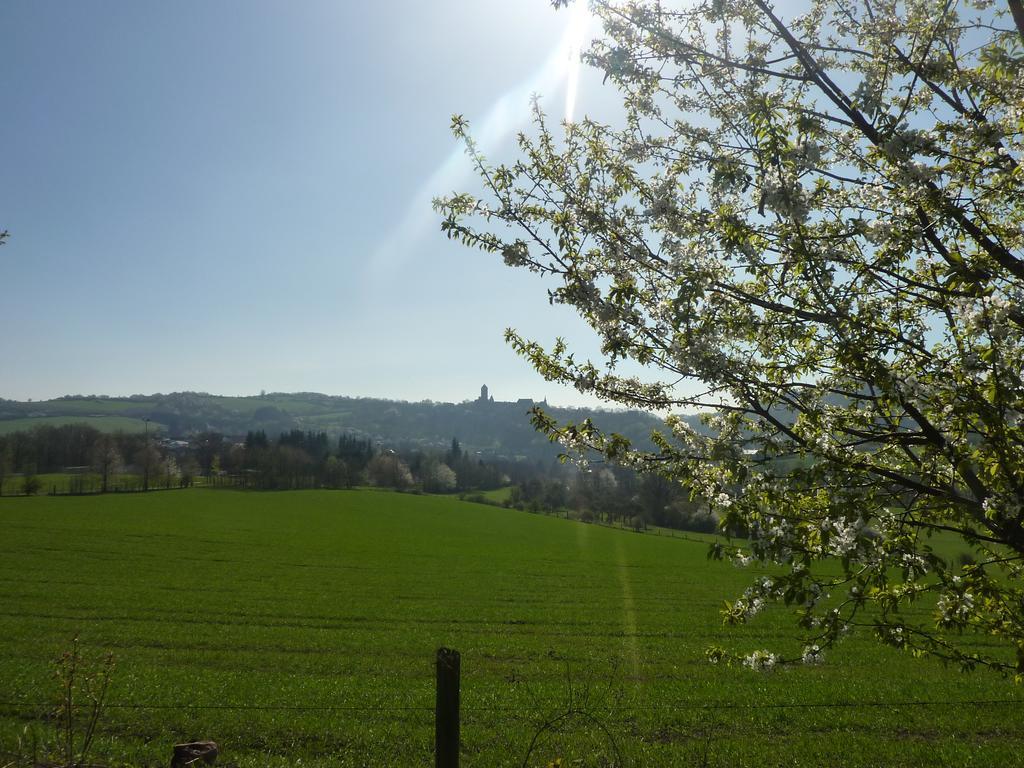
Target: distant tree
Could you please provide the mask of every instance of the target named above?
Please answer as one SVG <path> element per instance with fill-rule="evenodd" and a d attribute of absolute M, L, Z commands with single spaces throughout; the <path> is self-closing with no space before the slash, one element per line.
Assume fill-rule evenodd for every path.
<path fill-rule="evenodd" d="M 323 481 L 328 488 L 342 488 L 349 487 L 349 473 L 347 464 L 336 456 L 329 456 L 324 463 Z"/>
<path fill-rule="evenodd" d="M 712 533 L 719 530 L 719 519 L 711 510 L 708 505 L 692 501 L 684 497 L 680 497 L 673 501 L 666 511 L 666 520 L 665 525 L 684 530 L 706 533 Z"/>
<path fill-rule="evenodd" d="M 246 450 L 264 449 L 269 447 L 269 442 L 265 430 L 261 430 L 249 431 L 246 436 L 245 443 L 244 443 Z"/>
<path fill-rule="evenodd" d="M 162 468 L 163 481 L 165 489 L 171 489 L 180 483 L 180 470 L 177 460 L 172 456 L 166 456 L 163 460 L 161 470 Z"/>
<path fill-rule="evenodd" d="M 445 463 L 435 460 L 424 463 L 422 479 L 424 490 L 434 493 L 445 493 L 456 489 L 457 479 L 455 471 Z"/>
<path fill-rule="evenodd" d="M 568 495 L 566 485 L 560 480 L 554 479 L 543 483 L 543 493 L 541 502 L 545 508 L 555 512 L 566 507 L 568 500 Z"/>
<path fill-rule="evenodd" d="M 645 474 L 640 481 L 637 492 L 637 499 L 648 518 L 657 524 L 662 526 L 666 510 L 674 498 L 677 485 L 656 474 Z"/>
<path fill-rule="evenodd" d="M 143 478 L 143 491 L 149 491 L 151 481 L 159 479 L 163 466 L 163 457 L 159 449 L 151 441 L 144 444 L 141 450 L 136 453 L 135 459 Z"/>
<path fill-rule="evenodd" d="M 343 432 L 338 441 L 338 458 L 346 463 L 351 477 L 356 477 L 364 471 L 374 454 L 374 450 L 370 440 L 357 437 Z"/>
<path fill-rule="evenodd" d="M 9 442 L 0 438 L 0 496 L 3 492 L 4 482 L 12 467 L 13 459 L 13 452 Z"/>
<path fill-rule="evenodd" d="M 324 431 L 308 431 L 305 436 L 304 449 L 316 464 L 322 464 L 326 459 L 330 452 L 328 434 Z"/>
<path fill-rule="evenodd" d="M 264 430 L 248 431 L 244 443 L 241 467 L 244 470 L 256 470 L 262 467 L 266 463 L 265 456 L 270 449 L 270 443 Z"/>
<path fill-rule="evenodd" d="M 270 454 L 271 460 L 271 487 L 280 489 L 285 488 L 297 489 L 311 485 L 313 462 L 308 453 L 301 448 L 290 444 L 277 445 Z"/>
<path fill-rule="evenodd" d="M 188 453 L 183 456 L 179 463 L 179 468 L 182 487 L 192 487 L 196 476 L 199 472 L 199 468 L 198 463 L 192 454 Z"/>
<path fill-rule="evenodd" d="M 445 457 L 445 461 L 450 467 L 455 466 L 460 462 L 464 454 L 459 442 L 457 438 L 453 437 L 451 443 L 451 445 Z"/>
<path fill-rule="evenodd" d="M 42 485 L 40 479 L 32 472 L 28 472 L 24 474 L 22 481 L 22 492 L 27 496 L 34 496 L 40 492 Z"/>
<path fill-rule="evenodd" d="M 411 487 L 414 481 L 408 466 L 396 455 L 392 453 L 383 453 L 373 457 L 367 466 L 367 471 L 370 482 L 375 486 L 393 488 L 401 490 Z"/>
<path fill-rule="evenodd" d="M 118 448 L 116 440 L 109 434 L 101 434 L 96 440 L 92 447 L 90 464 L 95 472 L 100 476 L 101 492 L 106 493 L 109 489 L 109 483 L 114 476 L 123 470 L 123 458 Z"/>
<path fill-rule="evenodd" d="M 202 473 L 208 475 L 212 474 L 215 460 L 219 460 L 220 455 L 225 446 L 224 436 L 218 432 L 208 431 L 195 435 L 191 441 L 191 447 Z"/>
<path fill-rule="evenodd" d="M 236 474 L 243 471 L 248 465 L 249 452 L 245 449 L 244 445 L 231 444 L 221 452 L 223 468 L 230 474 Z"/>
<path fill-rule="evenodd" d="M 577 509 L 588 509 L 600 516 L 612 520 L 624 517 L 625 513 L 619 493 L 619 483 L 614 473 L 607 467 L 601 467 L 592 471 L 582 471 L 577 474 L 574 485 L 575 505 Z"/>
<path fill-rule="evenodd" d="M 277 441 L 277 445 L 287 445 L 304 449 L 306 441 L 306 433 L 299 429 L 294 429 L 279 433 Z"/>

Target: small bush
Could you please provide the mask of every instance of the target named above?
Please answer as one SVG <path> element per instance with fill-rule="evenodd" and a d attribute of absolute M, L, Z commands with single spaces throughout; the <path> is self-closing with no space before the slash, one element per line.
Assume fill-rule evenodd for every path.
<path fill-rule="evenodd" d="M 38 477 L 32 474 L 26 474 L 23 479 L 22 484 L 22 490 L 25 496 L 33 496 L 38 494 L 41 490 L 42 484 Z"/>

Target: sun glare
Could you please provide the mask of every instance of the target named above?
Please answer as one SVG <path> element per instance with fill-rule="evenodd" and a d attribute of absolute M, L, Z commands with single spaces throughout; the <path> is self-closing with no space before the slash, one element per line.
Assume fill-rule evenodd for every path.
<path fill-rule="evenodd" d="M 548 94 L 565 86 L 565 120 L 571 121 L 576 108 L 581 67 L 580 57 L 590 30 L 591 17 L 587 0 L 576 0 L 566 11 L 568 18 L 562 35 L 541 66 L 507 91 L 499 95 L 482 117 L 473 121 L 472 132 L 480 150 L 486 155 L 521 128 L 529 120 L 529 106 L 532 96 Z M 369 271 L 378 279 L 387 279 L 414 248 L 425 232 L 436 226 L 436 218 L 430 204 L 434 197 L 463 183 L 472 173 L 465 159 L 463 147 L 457 146 L 420 187 L 408 204 L 401 222 L 377 247 L 368 264 Z M 554 19 L 562 18 L 562 13 L 556 13 Z"/>
<path fill-rule="evenodd" d="M 576 104 L 581 64 L 581 56 L 590 24 L 590 16 L 586 0 L 576 0 L 569 10 L 570 18 L 566 32 L 567 52 L 565 119 L 572 122 Z"/>

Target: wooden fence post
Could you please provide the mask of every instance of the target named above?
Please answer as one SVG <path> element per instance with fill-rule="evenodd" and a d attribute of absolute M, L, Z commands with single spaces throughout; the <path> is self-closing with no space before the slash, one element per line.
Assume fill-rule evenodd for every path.
<path fill-rule="evenodd" d="M 436 659 L 435 753 L 435 768 L 459 768 L 460 721 L 459 703 L 460 693 L 460 655 L 458 651 L 443 647 L 437 650 Z"/>

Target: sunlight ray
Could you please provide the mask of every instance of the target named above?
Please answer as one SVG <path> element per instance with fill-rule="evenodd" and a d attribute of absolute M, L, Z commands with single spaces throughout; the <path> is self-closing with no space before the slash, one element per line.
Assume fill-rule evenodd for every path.
<path fill-rule="evenodd" d="M 565 120 L 571 122 L 574 115 L 578 92 L 582 53 L 587 37 L 591 17 L 585 0 L 577 0 L 569 10 L 570 18 L 566 32 L 567 48 L 566 92 L 565 107 Z"/>
<path fill-rule="evenodd" d="M 473 121 L 472 132 L 482 152 L 487 155 L 525 125 L 530 116 L 529 103 L 534 96 L 554 92 L 564 83 L 566 90 L 566 119 L 570 119 L 577 102 L 581 46 L 589 27 L 590 16 L 585 0 L 579 0 L 571 7 L 566 27 L 557 45 L 534 73 L 496 99 L 482 119 Z M 369 278 L 381 279 L 390 277 L 398 267 L 409 259 L 426 232 L 436 227 L 436 218 L 431 205 L 433 198 L 462 185 L 474 175 L 461 147 L 457 146 L 425 181 L 410 200 L 398 225 L 378 245 L 368 263 Z"/>

